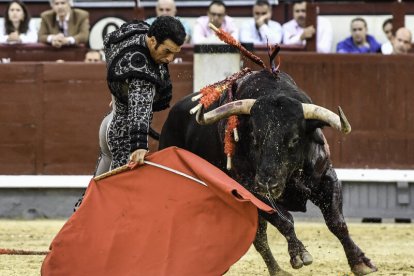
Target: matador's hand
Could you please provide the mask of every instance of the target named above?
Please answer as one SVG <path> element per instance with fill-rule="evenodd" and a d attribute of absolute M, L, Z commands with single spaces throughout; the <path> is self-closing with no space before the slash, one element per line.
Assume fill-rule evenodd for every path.
<path fill-rule="evenodd" d="M 131 153 L 131 154 L 129 158 L 130 163 L 132 162 L 140 165 L 144 164 L 144 159 L 145 155 L 148 153 L 148 150 L 144 149 L 138 149 Z"/>

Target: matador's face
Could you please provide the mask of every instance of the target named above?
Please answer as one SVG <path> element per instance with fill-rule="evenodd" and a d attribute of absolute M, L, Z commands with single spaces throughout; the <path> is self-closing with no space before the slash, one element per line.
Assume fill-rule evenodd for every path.
<path fill-rule="evenodd" d="M 150 51 L 150 54 L 153 60 L 158 64 L 167 64 L 173 61 L 174 59 L 175 54 L 179 53 L 181 49 L 181 46 L 179 46 L 170 39 L 166 39 L 163 43 L 158 43 L 155 38 L 156 37 L 149 37 L 148 40 L 148 47 Z"/>

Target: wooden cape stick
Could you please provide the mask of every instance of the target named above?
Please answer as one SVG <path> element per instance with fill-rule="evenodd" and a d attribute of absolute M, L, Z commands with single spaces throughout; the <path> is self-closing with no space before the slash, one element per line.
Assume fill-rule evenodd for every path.
<path fill-rule="evenodd" d="M 49 253 L 51 251 L 39 251 L 25 250 L 7 249 L 0 248 L 0 255 L 45 255 Z"/>

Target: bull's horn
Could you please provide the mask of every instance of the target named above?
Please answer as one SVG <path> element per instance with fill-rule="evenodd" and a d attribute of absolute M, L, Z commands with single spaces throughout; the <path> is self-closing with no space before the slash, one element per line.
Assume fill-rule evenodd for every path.
<path fill-rule="evenodd" d="M 194 102 L 202 98 L 203 97 L 203 93 L 202 95 L 201 93 L 197 95 L 192 97 L 191 100 Z"/>
<path fill-rule="evenodd" d="M 230 171 L 232 167 L 232 159 L 230 155 L 227 155 L 227 161 L 226 166 L 227 170 L 228 170 Z"/>
<path fill-rule="evenodd" d="M 351 133 L 351 127 L 345 115 L 340 107 L 338 107 L 339 116 L 333 112 L 327 109 L 317 105 L 312 104 L 308 104 L 302 103 L 303 110 L 305 119 L 315 119 L 323 121 L 327 123 L 332 127 L 346 134 Z"/>
<path fill-rule="evenodd" d="M 237 128 L 234 128 L 233 131 L 234 141 L 237 142 L 239 141 L 239 137 Z"/>
<path fill-rule="evenodd" d="M 202 104 L 197 104 L 195 107 L 190 110 L 190 114 L 194 114 L 200 110 L 201 110 L 202 106 Z"/>
<path fill-rule="evenodd" d="M 221 119 L 228 117 L 232 115 L 250 114 L 251 107 L 252 107 L 256 100 L 252 99 L 246 99 L 244 100 L 240 100 L 228 103 L 206 113 L 202 115 L 201 109 L 197 110 L 196 119 L 199 124 L 203 125 L 215 123 Z"/>

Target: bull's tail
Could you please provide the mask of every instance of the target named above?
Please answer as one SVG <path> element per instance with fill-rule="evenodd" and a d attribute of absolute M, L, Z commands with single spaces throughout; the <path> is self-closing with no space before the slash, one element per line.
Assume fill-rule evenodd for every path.
<path fill-rule="evenodd" d="M 149 129 L 149 136 L 155 140 L 159 141 L 160 137 L 160 133 L 159 133 L 151 127 Z"/>

